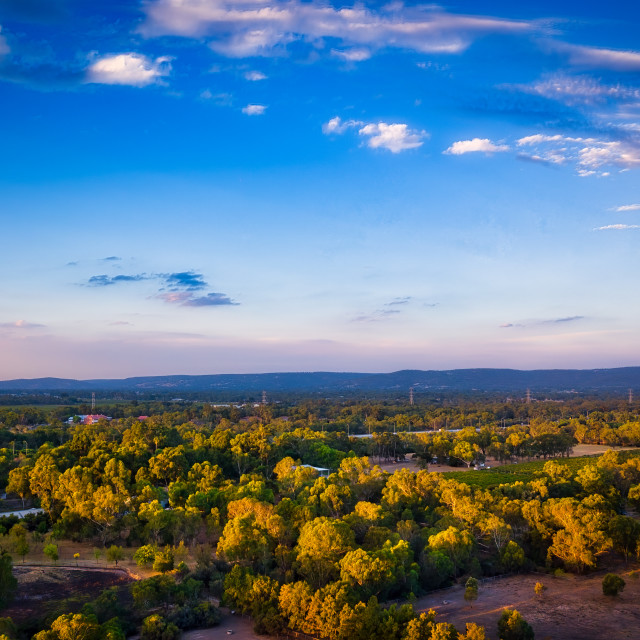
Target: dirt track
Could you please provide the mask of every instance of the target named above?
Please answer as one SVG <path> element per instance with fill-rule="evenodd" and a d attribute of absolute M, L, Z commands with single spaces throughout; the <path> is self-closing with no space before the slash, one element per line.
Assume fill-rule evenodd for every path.
<path fill-rule="evenodd" d="M 557 578 L 545 575 L 514 576 L 481 583 L 478 600 L 471 606 L 463 599 L 464 589 L 461 585 L 420 598 L 415 605 L 416 611 L 425 611 L 432 607 L 438 614 L 438 621 L 452 622 L 460 631 L 464 631 L 466 622 L 475 622 L 485 627 L 488 638 L 497 639 L 497 622 L 504 607 L 517 609 L 533 628 L 537 640 L 640 640 L 640 573 L 630 576 L 630 570 L 618 572 L 626 580 L 626 587 L 622 594 L 614 598 L 603 596 L 601 586 L 603 572 L 588 576 L 567 575 Z M 534 595 L 534 585 L 538 580 L 548 587 L 541 597 Z"/>

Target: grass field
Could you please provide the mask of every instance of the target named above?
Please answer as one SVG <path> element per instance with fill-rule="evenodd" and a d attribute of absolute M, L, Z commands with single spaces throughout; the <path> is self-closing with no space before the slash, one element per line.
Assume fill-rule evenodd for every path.
<path fill-rule="evenodd" d="M 447 477 L 469 485 L 488 489 L 496 487 L 502 484 L 511 484 L 520 481 L 525 483 L 535 479 L 537 473 L 543 471 L 544 465 L 550 460 L 539 460 L 535 461 L 501 466 L 495 469 L 476 471 L 466 471 L 446 472 Z M 594 462 L 602 453 L 593 455 L 569 458 L 554 458 L 553 461 L 568 467 L 574 475 L 583 467 Z M 640 449 L 625 453 L 630 456 L 640 456 Z"/>

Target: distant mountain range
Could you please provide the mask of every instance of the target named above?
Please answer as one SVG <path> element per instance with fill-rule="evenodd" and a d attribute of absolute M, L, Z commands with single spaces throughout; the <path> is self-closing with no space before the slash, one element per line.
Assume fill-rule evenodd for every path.
<path fill-rule="evenodd" d="M 252 374 L 184 375 L 138 377 L 119 379 L 104 379 L 82 380 L 51 378 L 23 379 L 0 381 L 0 393 L 35 392 L 118 391 L 127 392 L 258 392 L 314 392 L 318 393 L 407 392 L 412 386 L 416 392 L 459 391 L 503 392 L 525 390 L 554 392 L 571 391 L 589 392 L 618 391 L 640 388 L 640 366 L 623 368 L 582 370 L 537 370 L 527 371 L 508 369 L 461 369 L 445 371 L 406 370 L 389 373 L 357 373 L 311 372 Z"/>

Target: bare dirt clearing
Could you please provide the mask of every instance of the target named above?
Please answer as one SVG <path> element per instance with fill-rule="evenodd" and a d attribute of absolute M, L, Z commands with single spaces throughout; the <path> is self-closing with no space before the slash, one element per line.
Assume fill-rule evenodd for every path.
<path fill-rule="evenodd" d="M 601 586 L 604 570 L 589 576 L 565 575 L 559 578 L 548 575 L 534 575 L 514 576 L 482 582 L 480 586 L 478 599 L 471 607 L 464 599 L 464 587 L 459 585 L 418 599 L 414 606 L 417 611 L 426 611 L 432 607 L 438 614 L 437 621 L 453 623 L 460 632 L 464 630 L 466 622 L 475 622 L 486 628 L 488 638 L 497 639 L 497 623 L 504 607 L 517 609 L 533 628 L 537 640 L 638 640 L 640 636 L 640 574 L 631 575 L 631 569 L 619 571 L 627 583 L 623 593 L 614 598 L 603 596 Z M 548 587 L 540 598 L 534 594 L 534 584 L 539 581 Z"/>
<path fill-rule="evenodd" d="M 18 581 L 18 587 L 15 600 L 2 612 L 2 616 L 9 616 L 18 624 L 40 618 L 47 614 L 48 610 L 64 599 L 76 597 L 95 598 L 108 587 L 130 583 L 134 580 L 124 571 L 74 568 L 14 566 L 13 572 Z"/>

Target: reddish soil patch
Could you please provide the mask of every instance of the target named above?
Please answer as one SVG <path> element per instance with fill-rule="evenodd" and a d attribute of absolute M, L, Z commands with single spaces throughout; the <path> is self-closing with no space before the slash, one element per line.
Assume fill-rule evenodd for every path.
<path fill-rule="evenodd" d="M 13 572 L 18 581 L 18 587 L 15 600 L 0 614 L 11 617 L 18 624 L 42 618 L 53 607 L 62 600 L 75 597 L 87 600 L 95 598 L 105 589 L 112 586 L 127 584 L 134 580 L 123 570 L 104 570 L 76 568 L 14 566 Z"/>
<path fill-rule="evenodd" d="M 640 574 L 627 569 L 616 571 L 626 580 L 626 587 L 620 595 L 614 598 L 603 596 L 601 586 L 604 570 L 589 576 L 565 575 L 557 578 L 550 575 L 536 575 L 514 576 L 482 582 L 480 586 L 478 599 L 471 607 L 464 599 L 464 587 L 461 585 L 420 598 L 415 604 L 416 611 L 425 611 L 432 608 L 438 613 L 437 621 L 453 623 L 460 631 L 464 631 L 466 622 L 474 622 L 485 627 L 488 638 L 497 639 L 497 623 L 505 607 L 518 610 L 534 629 L 536 640 L 638 640 L 640 636 Z M 539 581 L 547 588 L 541 597 L 534 595 L 534 584 Z"/>

